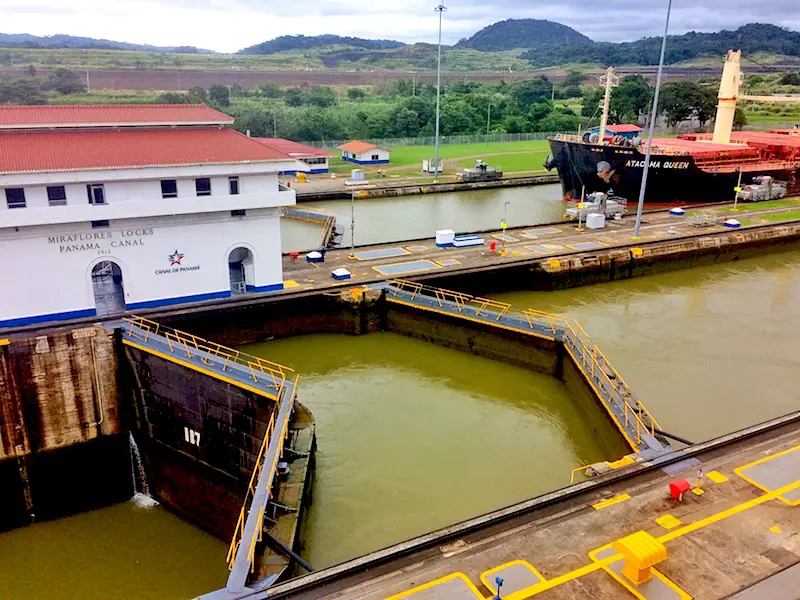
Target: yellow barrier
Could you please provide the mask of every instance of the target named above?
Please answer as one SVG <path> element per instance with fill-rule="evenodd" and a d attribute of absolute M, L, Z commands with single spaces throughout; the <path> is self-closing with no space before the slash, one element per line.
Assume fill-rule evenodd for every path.
<path fill-rule="evenodd" d="M 165 338 L 170 349 L 173 353 L 178 349 L 184 351 L 189 358 L 198 355 L 204 364 L 209 365 L 212 357 L 224 359 L 222 370 L 228 370 L 229 363 L 237 363 L 248 368 L 254 382 L 259 382 L 259 375 L 272 380 L 272 385 L 276 388 L 280 388 L 288 373 L 295 372 L 290 368 L 259 357 L 244 354 L 239 351 L 204 339 L 185 332 L 166 327 L 155 321 L 134 315 L 122 319 L 130 325 L 126 332 L 129 337 L 135 337 L 147 342 L 151 335 L 159 335 Z"/>

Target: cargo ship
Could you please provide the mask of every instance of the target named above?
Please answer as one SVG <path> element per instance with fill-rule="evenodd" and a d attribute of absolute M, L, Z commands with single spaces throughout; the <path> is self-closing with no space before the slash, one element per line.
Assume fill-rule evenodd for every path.
<path fill-rule="evenodd" d="M 653 138 L 651 142 L 634 135 L 641 130 L 635 126 L 607 126 L 609 101 L 615 77 L 611 68 L 604 77 L 606 90 L 600 127 L 581 135 L 558 134 L 548 138 L 551 152 L 544 167 L 558 170 L 565 199 L 579 199 L 594 192 L 605 192 L 636 203 L 639 197 L 647 144 L 652 143 L 645 203 L 649 205 L 681 205 L 733 201 L 737 189 L 753 183 L 765 175 L 786 183 L 787 194 L 800 194 L 800 128 L 765 131 L 731 132 L 737 100 L 773 102 L 799 102 L 800 98 L 780 96 L 748 96 L 739 94 L 741 80 L 740 53 L 731 51 L 726 57 L 719 92 L 719 101 L 713 134 L 687 134 L 672 138 Z"/>

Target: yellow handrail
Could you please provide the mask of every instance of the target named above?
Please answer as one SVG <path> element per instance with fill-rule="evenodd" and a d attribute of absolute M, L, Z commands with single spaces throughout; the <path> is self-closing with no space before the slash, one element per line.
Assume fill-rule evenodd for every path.
<path fill-rule="evenodd" d="M 576 320 L 534 309 L 526 309 L 521 312 L 531 329 L 536 325 L 548 327 L 555 338 L 560 330 L 564 331 L 563 342 L 580 353 L 583 363 L 582 368 L 586 368 L 592 378 L 599 377 L 602 383 L 607 385 L 611 394 L 619 394 L 622 399 L 622 410 L 624 422 L 621 426 L 627 429 L 634 423 L 636 431 L 636 443 L 641 443 L 641 435 L 645 431 L 655 436 L 655 429 L 661 426 L 638 399 L 634 408 L 629 401 L 632 396 L 630 387 L 591 339 L 584 329 Z M 474 305 L 476 317 L 486 310 L 494 310 L 498 321 L 513 310 L 510 304 L 431 286 L 400 279 L 387 282 L 394 288 L 392 294 L 396 296 L 399 290 L 410 292 L 412 301 L 419 293 L 426 293 L 434 297 L 441 307 L 446 300 L 454 302 L 458 311 L 463 312 L 464 306 Z"/>
<path fill-rule="evenodd" d="M 604 460 L 599 462 L 596 462 L 591 464 L 575 468 L 571 471 L 570 482 L 571 486 L 574 482 L 574 478 L 576 473 L 580 471 L 604 464 Z"/>
<path fill-rule="evenodd" d="M 251 502 L 255 491 L 254 483 L 260 476 L 265 466 L 262 462 L 266 457 L 265 455 L 268 447 L 275 434 L 275 415 L 273 412 L 256 459 L 255 465 L 249 482 L 245 497 L 227 554 L 228 569 L 232 570 L 236 555 L 242 539 L 246 517 L 246 510 Z M 285 420 L 280 426 L 280 430 L 277 434 L 281 442 L 279 449 L 269 467 L 269 473 L 274 474 L 277 469 L 277 463 L 283 455 L 283 441 L 287 438 L 289 422 L 297 395 L 299 375 L 297 375 L 294 382 L 291 402 L 292 410 L 287 412 Z M 261 527 L 258 527 L 257 532 L 250 541 L 248 556 L 251 566 L 251 573 L 254 567 L 254 554 L 256 542 L 261 540 Z M 276 397 L 280 399 L 285 390 L 285 381 Z M 260 508 L 259 522 L 263 522 L 264 509 Z M 271 491 L 267 489 L 267 493 L 271 496 Z"/>
<path fill-rule="evenodd" d="M 288 373 L 295 372 L 292 368 L 258 357 L 249 355 L 236 350 L 191 334 L 167 327 L 146 318 L 133 315 L 122 319 L 130 325 L 126 332 L 128 336 L 139 338 L 146 342 L 151 335 L 162 335 L 166 340 L 171 352 L 184 351 L 189 358 L 198 355 L 205 364 L 209 364 L 211 356 L 225 360 L 222 367 L 223 371 L 228 370 L 230 363 L 236 363 L 245 367 L 250 371 L 250 375 L 255 382 L 259 381 L 259 376 L 264 376 L 271 380 L 273 387 L 278 388 L 285 379 Z"/>

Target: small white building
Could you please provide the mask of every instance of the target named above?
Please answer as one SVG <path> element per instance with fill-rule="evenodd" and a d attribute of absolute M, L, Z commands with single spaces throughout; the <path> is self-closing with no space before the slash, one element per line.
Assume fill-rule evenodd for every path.
<path fill-rule="evenodd" d="M 337 147 L 342 153 L 341 160 L 360 165 L 375 165 L 388 164 L 390 161 L 390 151 L 371 143 L 355 140 Z"/>
<path fill-rule="evenodd" d="M 312 174 L 324 174 L 329 172 L 329 158 L 333 155 L 325 151 L 293 141 L 280 138 L 252 138 L 266 145 L 295 159 L 297 163 L 294 169 L 289 171 L 283 172 L 281 174 L 291 175 L 301 172 Z"/>
<path fill-rule="evenodd" d="M 0 328 L 226 297 L 240 293 L 278 290 L 283 288 L 279 212 L 279 206 L 295 204 L 295 191 L 279 189 L 278 172 L 294 167 L 294 159 L 226 127 L 233 119 L 203 105 L 133 105 L 125 106 L 0 106 L 0 277 Z"/>

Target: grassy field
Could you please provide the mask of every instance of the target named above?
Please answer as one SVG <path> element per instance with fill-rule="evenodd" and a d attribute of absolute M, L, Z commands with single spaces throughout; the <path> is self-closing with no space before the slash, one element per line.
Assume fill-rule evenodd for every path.
<path fill-rule="evenodd" d="M 506 174 L 538 172 L 543 172 L 543 163 L 549 151 L 546 141 L 528 141 L 523 142 L 462 144 L 440 146 L 440 157 L 445 159 L 444 178 L 454 177 L 457 168 L 472 167 L 476 159 L 480 158 L 496 168 L 501 168 Z M 385 172 L 387 177 L 393 179 L 413 178 L 421 183 L 424 176 L 421 171 L 421 161 L 434 156 L 434 146 L 408 146 L 392 148 L 391 161 L 389 165 L 363 167 L 368 178 L 374 178 L 379 168 Z M 330 171 L 340 175 L 349 174 L 353 168 L 360 168 L 355 165 L 340 162 L 338 158 L 332 158 Z M 327 149 L 338 157 L 339 152 L 335 149 Z"/>
<path fill-rule="evenodd" d="M 452 161 L 460 168 L 473 166 L 475 160 L 479 158 L 496 167 L 502 167 L 505 173 L 511 173 L 543 170 L 542 164 L 549 153 L 549 149 L 546 141 L 525 141 L 521 142 L 440 145 L 440 157 L 445 160 L 445 175 L 454 175 L 456 169 Z M 388 175 L 401 177 L 421 175 L 421 164 L 424 159 L 432 159 L 435 151 L 434 146 L 408 146 L 392 148 L 391 164 L 378 167 L 364 167 L 368 174 L 377 172 L 378 168 L 386 171 Z M 331 162 L 331 171 L 340 174 L 348 173 L 351 169 L 360 167 L 348 163 L 342 163 L 335 157 Z M 338 156 L 340 151 L 328 148 L 328 151 Z"/>

